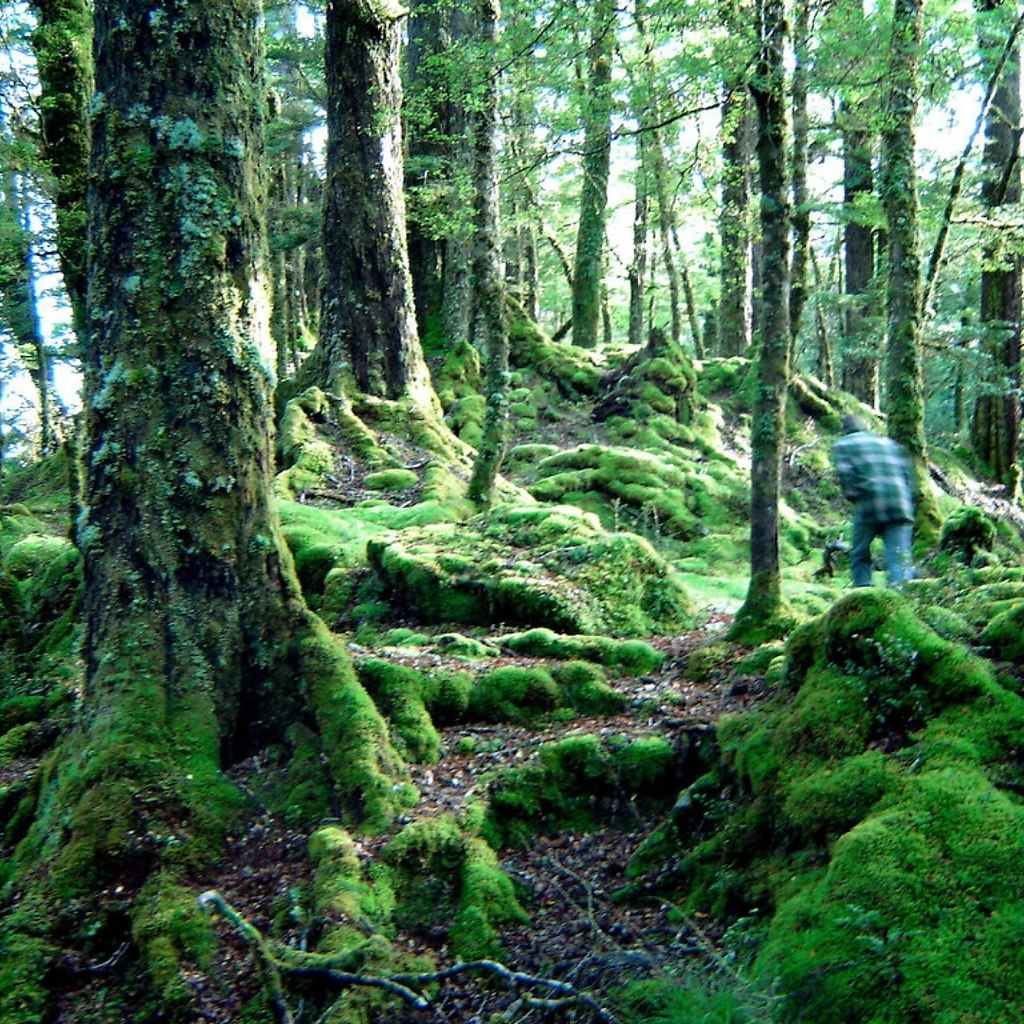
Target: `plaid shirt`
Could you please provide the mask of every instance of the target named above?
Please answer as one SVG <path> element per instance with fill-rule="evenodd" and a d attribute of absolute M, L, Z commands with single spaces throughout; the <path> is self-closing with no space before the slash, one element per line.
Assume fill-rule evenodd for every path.
<path fill-rule="evenodd" d="M 864 431 L 859 431 L 842 436 L 833 446 L 833 456 L 837 473 L 844 493 L 848 499 L 858 502 L 861 509 L 879 523 L 912 522 L 914 518 L 914 492 L 909 461 L 903 449 L 893 440 Z"/>

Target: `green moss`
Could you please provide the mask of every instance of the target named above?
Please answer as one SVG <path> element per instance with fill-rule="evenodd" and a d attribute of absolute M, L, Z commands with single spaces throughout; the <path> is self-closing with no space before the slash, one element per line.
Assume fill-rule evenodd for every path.
<path fill-rule="evenodd" d="M 414 798 L 403 764 L 389 738 L 386 725 L 369 696 L 357 680 L 353 669 L 338 641 L 315 619 L 300 647 L 300 672 L 309 681 L 311 700 L 334 783 L 341 798 L 346 819 L 359 822 L 371 829 L 383 828 L 404 804 Z"/>
<path fill-rule="evenodd" d="M 217 941 L 210 918 L 201 909 L 193 892 L 166 875 L 157 875 L 148 882 L 134 902 L 132 916 L 132 938 L 163 1008 L 173 1016 L 183 1014 L 192 1007 L 194 993 L 191 976 L 197 969 L 201 971 L 209 967 L 217 948 Z"/>
<path fill-rule="evenodd" d="M 411 488 L 419 482 L 416 474 L 410 470 L 397 468 L 395 469 L 381 470 L 367 475 L 364 479 L 365 486 L 373 489 L 384 490 L 401 490 Z"/>
<path fill-rule="evenodd" d="M 523 923 L 527 918 L 516 898 L 511 881 L 500 868 L 493 850 L 479 837 L 465 832 L 453 818 L 443 816 L 411 823 L 388 844 L 383 855 L 392 872 L 397 894 L 396 920 L 400 926 L 416 931 L 440 927 L 447 932 L 454 954 L 465 959 L 500 955 L 500 925 L 512 921 Z"/>
<path fill-rule="evenodd" d="M 614 716 L 623 712 L 627 704 L 626 697 L 608 685 L 604 673 L 600 667 L 586 661 L 571 661 L 564 664 L 553 667 L 551 671 L 555 680 L 564 692 L 568 703 L 581 714 Z"/>
<path fill-rule="evenodd" d="M 409 761 L 432 763 L 440 759 L 441 741 L 428 712 L 425 699 L 425 691 L 433 688 L 424 683 L 422 674 L 408 668 L 379 659 L 368 659 L 357 662 L 356 667 L 360 680 L 374 700 L 381 712 L 389 721 L 398 749 Z"/>
<path fill-rule="evenodd" d="M 48 1018 L 49 993 L 47 981 L 51 967 L 60 953 L 51 936 L 52 913 L 36 895 L 21 898 L 15 907 L 6 914 L 0 927 L 0 1019 L 7 1024 L 40 1024 Z"/>
<path fill-rule="evenodd" d="M 510 722 L 526 724 L 535 721 L 537 717 L 552 711 L 562 703 L 562 695 L 556 682 L 546 670 L 514 667 L 506 667 L 493 670 L 477 680 L 470 695 L 468 714 L 471 718 L 489 722 Z"/>
<path fill-rule="evenodd" d="M 523 633 L 507 635 L 501 638 L 501 644 L 516 653 L 563 660 L 584 660 L 597 662 L 623 674 L 636 676 L 649 674 L 658 670 L 664 661 L 664 655 L 657 651 L 647 642 L 636 640 L 617 640 L 610 637 L 579 635 L 560 635 L 547 628 L 539 627 Z"/>

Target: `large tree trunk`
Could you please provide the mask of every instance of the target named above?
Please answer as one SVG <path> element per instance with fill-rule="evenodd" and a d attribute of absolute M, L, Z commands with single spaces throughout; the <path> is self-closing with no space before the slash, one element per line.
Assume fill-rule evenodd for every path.
<path fill-rule="evenodd" d="M 923 33 L 923 0 L 895 0 L 889 58 L 889 95 L 882 139 L 881 192 L 887 216 L 888 246 L 887 346 L 886 355 L 886 409 L 889 435 L 907 450 L 915 467 L 919 493 L 916 522 L 918 540 L 927 544 L 936 538 L 940 520 L 930 483 L 926 459 L 921 360 L 921 265 L 918 240 L 918 210 L 914 120 L 920 93 L 919 71 Z"/>
<path fill-rule="evenodd" d="M 1019 398 L 1021 346 L 1021 256 L 1010 246 L 1008 251 L 998 238 L 986 245 L 981 282 L 981 322 L 985 331 L 984 348 L 991 361 L 991 371 L 982 392 L 976 398 L 971 425 L 971 444 L 978 459 L 989 473 L 1007 486 L 1008 494 L 1014 500 L 1020 491 L 1019 444 L 1021 415 Z M 1003 206 L 1020 203 L 1021 179 L 1018 153 L 1021 112 L 1019 49 L 1014 51 L 1007 61 L 987 115 L 982 202 L 992 212 Z M 979 34 L 983 53 L 999 47 L 991 23 L 996 5 L 991 2 L 984 4 Z"/>
<path fill-rule="evenodd" d="M 791 363 L 795 365 L 798 352 L 797 345 L 804 308 L 808 296 L 809 256 L 811 225 L 810 195 L 807 180 L 809 145 L 808 88 L 810 72 L 810 21 L 809 0 L 797 0 L 794 13 L 794 64 L 792 90 L 793 130 L 792 163 L 793 221 L 793 249 L 791 275 L 789 321 L 791 340 Z"/>
<path fill-rule="evenodd" d="M 344 647 L 304 607 L 271 500 L 271 378 L 274 358 L 269 336 L 262 211 L 263 113 L 266 106 L 258 33 L 260 0 L 222 0 L 214 5 L 184 0 L 98 0 L 95 33 L 97 88 L 89 203 L 90 321 L 85 359 L 86 430 L 83 505 L 76 532 L 84 560 L 84 682 L 76 726 L 42 775 L 35 823 L 18 850 L 32 919 L 10 918 L 0 939 L 4 959 L 18 958 L 24 978 L 40 976 L 53 949 L 46 935 L 48 916 L 69 897 L 79 898 L 72 931 L 61 942 L 89 943 L 88 923 L 118 916 L 142 963 L 151 966 L 160 1005 L 190 1020 L 191 990 L 175 963 L 189 952 L 153 909 L 187 871 L 199 874 L 211 862 L 243 801 L 221 769 L 272 741 L 288 751 L 289 725 L 318 730 L 345 817 L 383 822 L 395 809 L 398 766 L 383 724 L 353 675 Z M 42 1020 L 44 992 L 0 993 L 0 1018 Z M 36 1002 L 36 1016 L 8 1016 L 8 997 Z M 107 885 L 133 880 L 115 895 Z"/>
<path fill-rule="evenodd" d="M 423 357 L 416 324 L 405 232 L 404 175 L 401 129 L 400 18 L 404 11 L 397 4 L 336 0 L 326 10 L 327 143 L 324 218 L 324 269 L 319 342 L 309 361 L 309 381 L 335 392 L 354 389 L 364 394 L 387 399 L 409 398 L 425 407 L 436 403 Z"/>
<path fill-rule="evenodd" d="M 507 433 L 509 350 L 501 256 L 497 154 L 498 110 L 497 74 L 492 61 L 484 70 L 479 107 L 474 116 L 474 176 L 475 180 L 473 268 L 474 286 L 474 324 L 478 345 L 485 355 L 485 380 L 486 408 L 483 434 L 468 489 L 468 499 L 485 506 L 493 501 L 496 479 L 503 459 Z M 497 48 L 499 8 L 497 0 L 477 0 L 476 9 L 479 22 L 479 38 L 483 52 L 494 54 Z"/>
<path fill-rule="evenodd" d="M 780 558 L 779 507 L 786 396 L 789 371 L 789 294 L 791 209 L 786 170 L 784 42 L 786 33 L 783 0 L 761 0 L 758 9 L 761 44 L 755 83 L 751 88 L 758 115 L 757 151 L 761 191 L 760 221 L 763 240 L 762 328 L 752 431 L 751 508 L 751 576 L 747 597 L 736 618 L 733 635 L 750 639 L 779 634 L 785 630 Z"/>
<path fill-rule="evenodd" d="M 601 315 L 601 291 L 608 184 L 610 165 L 612 91 L 612 55 L 615 36 L 615 6 L 612 0 L 593 0 L 587 91 L 584 101 L 584 145 L 579 217 L 572 285 L 572 342 L 577 346 L 593 348 L 597 345 Z"/>

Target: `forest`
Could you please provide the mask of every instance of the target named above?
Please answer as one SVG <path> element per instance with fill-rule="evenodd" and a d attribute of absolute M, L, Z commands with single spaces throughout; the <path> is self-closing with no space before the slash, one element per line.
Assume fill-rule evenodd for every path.
<path fill-rule="evenodd" d="M 0 1024 L 354 1024 L 599 1022 L 603 1024 L 973 1024 L 1024 1019 L 1024 518 L 1021 482 L 1021 11 L 997 0 L 723 0 L 315 0 L 11 0 L 0 7 Z M 901 447 L 914 483 L 913 578 L 888 586 L 879 544 L 869 587 L 851 582 L 851 504 L 832 452 L 851 417 Z"/>

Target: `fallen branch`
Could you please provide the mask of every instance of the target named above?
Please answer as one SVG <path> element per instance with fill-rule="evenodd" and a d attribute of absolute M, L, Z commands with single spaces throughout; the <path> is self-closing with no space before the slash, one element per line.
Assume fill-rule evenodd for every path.
<path fill-rule="evenodd" d="M 249 946 L 260 970 L 274 1010 L 281 1024 L 294 1024 L 295 1019 L 288 1005 L 281 977 L 321 977 L 343 986 L 371 987 L 389 992 L 420 1010 L 434 1008 L 431 999 L 415 990 L 468 973 L 488 973 L 500 979 L 516 991 L 524 1004 L 534 1008 L 552 1009 L 572 1005 L 583 1007 L 604 1024 L 619 1024 L 617 1018 L 592 997 L 568 983 L 515 971 L 493 960 L 479 960 L 459 963 L 439 971 L 413 974 L 373 975 L 339 969 L 338 965 L 348 959 L 347 954 L 327 955 L 298 951 L 267 938 L 216 891 L 210 890 L 198 896 L 199 905 L 209 913 L 217 913 L 239 933 Z M 546 991 L 548 996 L 531 995 L 530 989 Z"/>

